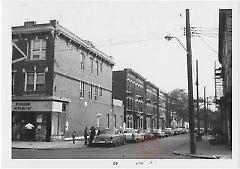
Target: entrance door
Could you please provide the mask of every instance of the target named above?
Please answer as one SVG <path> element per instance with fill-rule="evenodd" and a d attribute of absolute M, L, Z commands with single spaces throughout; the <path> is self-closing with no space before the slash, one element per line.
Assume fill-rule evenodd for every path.
<path fill-rule="evenodd" d="M 46 141 L 46 115 L 42 114 L 37 114 L 36 117 L 36 137 L 35 135 L 36 141 Z"/>

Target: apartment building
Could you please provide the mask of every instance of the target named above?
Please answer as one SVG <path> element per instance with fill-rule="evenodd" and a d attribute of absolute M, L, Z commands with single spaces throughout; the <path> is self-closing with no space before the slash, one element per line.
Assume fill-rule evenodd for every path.
<path fill-rule="evenodd" d="M 112 69 L 114 65 L 112 58 L 99 50 L 90 42 L 80 38 L 62 26 L 55 20 L 51 20 L 50 23 L 38 24 L 33 21 L 25 22 L 23 26 L 18 26 L 12 27 L 12 43 L 13 47 L 12 60 L 12 135 L 13 140 L 23 140 L 50 141 L 62 139 L 70 136 L 75 131 L 77 135 L 82 135 L 85 127 L 89 128 L 93 126 L 101 130 L 106 128 L 115 127 L 112 125 L 121 125 L 121 114 L 115 114 L 113 110 L 112 91 Z M 30 123 L 34 126 L 31 138 L 27 137 L 24 129 L 25 123 Z"/>

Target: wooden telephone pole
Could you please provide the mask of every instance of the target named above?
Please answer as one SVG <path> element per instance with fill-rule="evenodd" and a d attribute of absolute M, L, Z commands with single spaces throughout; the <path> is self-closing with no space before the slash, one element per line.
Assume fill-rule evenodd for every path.
<path fill-rule="evenodd" d="M 199 111 L 199 95 L 198 84 L 199 86 L 198 81 L 198 60 L 196 60 L 196 84 L 197 98 L 197 122 L 198 132 L 197 131 L 198 139 L 199 141 L 200 137 L 199 139 L 200 136 L 200 126 Z"/>
<path fill-rule="evenodd" d="M 193 93 L 193 88 L 192 71 L 192 59 L 191 42 L 191 37 L 190 22 L 189 9 L 186 9 L 186 34 L 187 52 L 187 62 L 188 80 L 188 99 L 189 103 L 188 107 L 189 111 L 189 119 L 190 137 L 190 152 L 191 154 L 195 154 L 196 152 L 196 146 L 194 122 L 194 110 Z"/>

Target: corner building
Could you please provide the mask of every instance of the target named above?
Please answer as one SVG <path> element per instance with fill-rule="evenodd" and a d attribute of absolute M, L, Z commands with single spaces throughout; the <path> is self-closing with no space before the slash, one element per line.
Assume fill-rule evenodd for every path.
<path fill-rule="evenodd" d="M 82 135 L 86 126 L 89 128 L 93 126 L 101 130 L 110 127 L 109 124 L 121 124 L 115 120 L 120 119 L 112 110 L 112 69 L 114 65 L 112 58 L 95 48 L 91 42 L 82 39 L 63 27 L 55 20 L 51 20 L 50 23 L 42 24 L 36 24 L 36 22 L 25 22 L 23 26 L 12 27 L 12 42 L 13 46 L 12 65 L 12 140 L 23 140 L 50 141 L 62 139 L 66 137 L 71 137 L 74 130 L 77 136 Z M 23 126 L 28 122 L 32 123 L 35 127 L 31 138 L 27 137 Z"/>

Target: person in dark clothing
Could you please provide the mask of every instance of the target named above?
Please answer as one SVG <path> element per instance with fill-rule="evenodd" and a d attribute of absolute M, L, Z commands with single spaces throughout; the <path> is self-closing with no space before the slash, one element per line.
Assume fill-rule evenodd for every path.
<path fill-rule="evenodd" d="M 85 141 L 85 145 L 87 145 L 87 139 L 88 133 L 87 129 L 89 128 L 85 127 L 84 136 Z"/>
<path fill-rule="evenodd" d="M 73 143 L 74 145 L 75 143 L 75 137 L 76 135 L 75 130 L 72 135 Z"/>
<path fill-rule="evenodd" d="M 95 129 L 96 128 L 92 127 L 91 126 L 90 133 L 89 145 L 92 145 L 93 140 L 95 136 Z"/>

